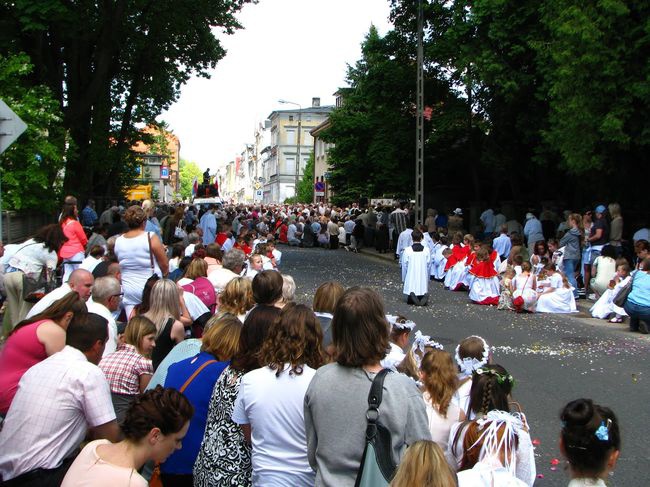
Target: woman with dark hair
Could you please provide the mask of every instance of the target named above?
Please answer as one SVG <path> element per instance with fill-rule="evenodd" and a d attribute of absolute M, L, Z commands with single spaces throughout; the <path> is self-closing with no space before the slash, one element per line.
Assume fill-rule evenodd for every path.
<path fill-rule="evenodd" d="M 599 486 L 605 487 L 605 480 L 614 469 L 620 453 L 621 441 L 617 417 L 611 409 L 594 403 L 589 399 L 578 399 L 568 403 L 563 409 L 560 415 L 562 426 L 560 437 L 560 451 L 567 458 L 571 480 L 568 487 Z"/>
<path fill-rule="evenodd" d="M 525 415 L 521 412 L 518 403 L 511 401 L 511 394 L 515 379 L 501 366 L 497 364 L 492 364 L 476 369 L 473 373 L 468 416 L 472 420 L 454 425 L 450 431 L 448 450 L 448 456 L 456 460 L 458 468 L 473 468 L 466 465 L 466 453 L 473 443 L 466 441 L 466 435 L 470 433 L 475 424 L 490 418 L 489 413 L 498 412 L 501 416 L 509 414 L 513 416 L 516 424 L 518 442 L 516 450 L 516 466 L 515 471 L 516 477 L 527 485 L 532 486 L 536 477 L 536 472 L 534 452 Z M 515 406 L 519 411 L 510 414 L 510 404 Z"/>
<path fill-rule="evenodd" d="M 80 487 L 91 485 L 98 487 L 113 487 L 126 485 L 134 487 L 147 487 L 149 482 L 137 472 L 149 461 L 162 462 L 180 447 L 189 427 L 190 421 L 194 413 L 193 407 L 183 394 L 174 389 L 158 386 L 136 399 L 127 412 L 121 427 L 125 439 L 114 444 L 106 440 L 96 440 L 87 444 L 72 464 L 60 486 L 65 487 Z"/>
<path fill-rule="evenodd" d="M 260 363 L 266 365 L 243 376 L 232 417 L 235 422 L 241 425 L 248 442 L 252 443 L 252 485 L 273 485 L 314 486 L 315 477 L 307 458 L 307 446 L 304 428 L 304 412 L 303 408 L 305 392 L 318 367 L 323 364 L 322 335 L 319 323 L 311 309 L 306 306 L 289 303 L 283 309 L 278 320 L 271 324 L 267 338 L 260 351 Z"/>
<path fill-rule="evenodd" d="M 241 332 L 238 351 L 227 368 L 222 372 L 214 387 L 210 401 L 204 437 L 193 470 L 195 487 L 211 487 L 217 485 L 229 486 L 234 485 L 246 487 L 251 485 L 251 447 L 246 441 L 242 428 L 232 420 L 232 413 L 244 374 L 260 367 L 259 352 L 267 336 L 269 328 L 280 314 L 280 309 L 273 306 L 261 306 L 252 309 L 244 322 Z"/>
<path fill-rule="evenodd" d="M 269 270 L 258 273 L 253 279 L 252 286 L 253 297 L 256 303 L 261 305 L 276 306 L 282 299 L 282 294 L 283 282 L 282 275 L 276 271 Z"/>
<path fill-rule="evenodd" d="M 304 409 L 309 463 L 316 472 L 316 485 L 342 487 L 354 485 L 364 449 L 368 395 L 375 375 L 383 369 L 379 362 L 384 358 L 389 344 L 389 328 L 381 298 L 375 291 L 367 288 L 352 288 L 347 290 L 339 300 L 332 320 L 333 343 L 337 353 L 337 362 L 326 365 L 318 369 L 305 395 Z M 409 444 L 421 439 L 431 440 L 425 408 L 421 395 L 414 382 L 406 376 L 390 372 L 385 376 L 382 401 L 379 410 L 380 422 L 390 430 L 392 441 L 392 461 L 397 465 Z"/>
<path fill-rule="evenodd" d="M 62 211 L 59 222 L 62 229 L 67 239 L 59 250 L 59 256 L 62 260 L 64 269 L 63 282 L 66 283 L 70 275 L 74 270 L 78 268 L 85 256 L 85 249 L 88 239 L 85 232 L 78 219 L 78 209 L 76 204 L 66 204 Z"/>
<path fill-rule="evenodd" d="M 29 368 L 64 348 L 66 340 L 66 331 L 70 323 L 75 317 L 78 319 L 87 314 L 87 308 L 85 303 L 76 292 L 70 292 L 60 300 L 56 301 L 43 312 L 18 323 L 9 336 L 0 354 L 0 415 L 4 416 L 7 412 L 17 390 L 20 379 Z"/>
<path fill-rule="evenodd" d="M 53 275 L 58 263 L 58 252 L 67 239 L 60 225 L 56 224 L 51 224 L 41 228 L 33 237 L 20 244 L 13 244 L 5 246 L 5 252 L 1 262 L 5 265 L 4 283 L 5 291 L 7 296 L 6 307 L 4 315 L 4 329 L 9 331 L 28 314 L 34 304 L 23 300 L 23 275 L 36 279 L 45 271 L 48 279 L 53 279 Z"/>
<path fill-rule="evenodd" d="M 128 227 L 127 231 L 116 239 L 114 251 L 119 263 L 121 274 L 121 281 L 124 293 L 123 301 L 126 315 L 130 316 L 132 309 L 141 302 L 143 288 L 147 280 L 154 274 L 164 278 L 168 272 L 168 259 L 164 248 L 158 236 L 152 232 L 145 232 L 145 227 L 147 223 L 147 215 L 141 207 L 135 205 L 128 208 L 124 216 L 124 220 Z"/>
<path fill-rule="evenodd" d="M 546 259 L 549 262 L 551 258 L 546 241 L 542 240 L 535 242 L 533 253 L 530 257 L 530 262 L 533 267 L 535 274 L 538 274 L 541 269 L 544 265 L 542 259 Z"/>
<path fill-rule="evenodd" d="M 315 292 L 313 300 L 312 308 L 321 325 L 323 336 L 323 346 L 327 348 L 332 343 L 331 327 L 331 323 L 333 315 L 337 302 L 344 293 L 345 289 L 339 282 L 333 281 L 329 281 L 320 285 Z"/>

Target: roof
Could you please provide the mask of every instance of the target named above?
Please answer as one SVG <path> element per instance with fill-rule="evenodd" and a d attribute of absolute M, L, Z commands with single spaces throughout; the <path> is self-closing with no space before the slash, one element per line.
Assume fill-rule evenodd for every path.
<path fill-rule="evenodd" d="M 310 134 L 315 137 L 323 131 L 331 126 L 330 118 L 329 117 L 317 126 L 310 130 Z"/>
<path fill-rule="evenodd" d="M 270 113 L 267 119 L 272 119 L 274 114 L 289 113 L 324 113 L 326 114 L 331 112 L 336 107 L 333 105 L 324 105 L 326 106 L 314 107 L 308 107 L 300 109 L 275 110 Z"/>

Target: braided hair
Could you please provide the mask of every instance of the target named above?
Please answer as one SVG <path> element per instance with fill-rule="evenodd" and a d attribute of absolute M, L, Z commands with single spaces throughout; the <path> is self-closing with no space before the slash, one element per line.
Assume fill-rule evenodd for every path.
<path fill-rule="evenodd" d="M 514 384 L 514 380 L 504 367 L 497 364 L 491 364 L 480 368 L 474 371 L 472 377 L 472 386 L 470 392 L 470 396 L 469 411 L 473 412 L 476 416 L 484 415 L 493 410 L 510 411 L 509 404 L 509 396 L 512 390 Z"/>

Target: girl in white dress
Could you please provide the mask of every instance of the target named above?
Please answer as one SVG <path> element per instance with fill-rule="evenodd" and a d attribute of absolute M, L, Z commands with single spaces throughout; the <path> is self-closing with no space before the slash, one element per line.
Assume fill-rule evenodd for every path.
<path fill-rule="evenodd" d="M 493 364 L 478 369 L 474 372 L 473 376 L 468 417 L 473 420 L 454 425 L 450 432 L 447 456 L 459 470 L 473 467 L 474 463 L 468 464 L 466 454 L 478 440 L 469 441 L 467 436 L 477 424 L 481 426 L 480 421 L 490 417 L 490 414 L 498 413 L 500 420 L 505 421 L 509 419 L 506 415 L 512 416 L 512 420 L 517 422 L 513 425 L 517 437 L 514 457 L 508 465 L 502 463 L 500 467 L 505 467 L 525 485 L 532 486 L 536 477 L 535 456 L 526 419 L 519 405 L 511 400 L 511 393 L 514 382 L 513 378 L 501 365 Z M 519 411 L 510 413 L 511 405 Z M 495 467 L 500 466 L 489 463 L 490 471 Z M 484 485 L 480 482 L 476 484 L 466 483 L 462 485 Z M 473 458 L 481 458 L 476 451 Z M 493 485 L 510 485 L 496 483 Z"/>
<path fill-rule="evenodd" d="M 630 273 L 630 265 L 623 259 L 624 262 L 618 263 L 616 275 L 610 283 L 608 288 L 594 304 L 590 310 L 591 313 L 594 318 L 607 319 L 613 314 L 616 315 L 609 321 L 612 323 L 621 323 L 627 314 L 624 309 L 615 304 L 614 300 L 622 288 L 626 286 L 631 278 Z"/>
<path fill-rule="evenodd" d="M 525 433 L 525 420 L 519 415 L 501 411 L 489 411 L 486 416 L 469 423 L 463 438 L 464 452 L 458 478 L 458 487 L 526 487 L 527 483 L 517 478 L 515 474 L 516 466 L 516 453 L 518 449 L 520 433 Z"/>
<path fill-rule="evenodd" d="M 614 469 L 620 453 L 620 435 L 618 421 L 612 410 L 594 403 L 589 399 L 578 399 L 568 403 L 561 412 L 560 417 L 562 424 L 560 439 L 560 451 L 567 458 L 571 480 L 568 487 L 598 486 L 602 487 L 606 485 L 604 481 Z"/>
<path fill-rule="evenodd" d="M 409 343 L 410 332 L 415 328 L 415 323 L 401 316 L 386 315 L 386 319 L 391 326 L 391 331 L 389 339 L 389 350 L 387 354 L 381 362 L 381 366 L 393 370 L 405 359 L 406 355 L 404 349 Z"/>
<path fill-rule="evenodd" d="M 479 336 L 469 336 L 461 341 L 457 346 L 455 352 L 455 360 L 458 367 L 458 387 L 451 401 L 455 404 L 468 416 L 469 410 L 470 394 L 472 383 L 472 376 L 474 371 L 487 365 L 491 360 L 491 348 L 485 340 Z"/>
<path fill-rule="evenodd" d="M 553 264 L 548 264 L 542 272 L 546 273 L 549 285 L 542 290 L 538 297 L 536 305 L 536 312 L 545 313 L 570 313 L 577 312 L 577 309 L 573 292 L 573 288 L 566 277 L 555 271 Z"/>
<path fill-rule="evenodd" d="M 523 262 L 521 265 L 522 272 L 516 276 L 512 281 L 512 285 L 513 303 L 517 311 L 524 311 L 533 312 L 535 308 L 535 304 L 537 299 L 537 295 L 536 288 L 537 288 L 536 277 L 532 273 L 532 265 L 528 262 Z"/>
<path fill-rule="evenodd" d="M 450 402 L 458 386 L 458 379 L 454 362 L 450 354 L 444 351 L 440 344 L 434 344 L 435 349 L 426 353 L 420 365 L 420 378 L 423 384 L 423 395 L 432 438 L 442 449 L 446 450 L 451 428 L 454 423 L 465 420 L 465 414 L 457 404 Z"/>

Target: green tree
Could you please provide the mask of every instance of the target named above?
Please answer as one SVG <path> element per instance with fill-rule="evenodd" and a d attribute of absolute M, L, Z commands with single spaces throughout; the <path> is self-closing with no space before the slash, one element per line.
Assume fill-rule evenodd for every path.
<path fill-rule="evenodd" d="M 64 150 L 65 132 L 62 125 L 62 115 L 56 101 L 47 87 L 39 85 L 33 86 L 27 81 L 33 72 L 33 66 L 25 54 L 5 56 L 0 55 L 0 97 L 28 126 L 26 132 L 0 156 L 0 165 L 2 181 L 3 209 L 37 209 L 41 211 L 51 211 L 58 205 L 62 182 L 60 172 L 64 166 Z"/>
<path fill-rule="evenodd" d="M 114 195 L 131 181 L 135 173 L 136 159 L 130 148 L 142 137 L 135 125 L 151 123 L 178 98 L 181 87 L 194 75 L 209 77 L 209 72 L 226 53 L 213 31 L 217 29 L 226 34 L 232 34 L 240 26 L 234 15 L 250 0 L 207 1 L 173 0 L 146 1 L 118 0 L 111 2 L 62 2 L 55 0 L 18 0 L 0 3 L 0 53 L 25 51 L 35 67 L 30 79 L 34 86 L 47 85 L 62 110 L 64 125 L 69 132 L 72 150 L 66 152 L 65 191 L 76 193 Z"/>
<path fill-rule="evenodd" d="M 302 178 L 299 183 L 297 191 L 297 201 L 301 203 L 312 203 L 314 196 L 314 182 L 315 160 L 314 152 L 312 151 L 306 163 L 303 173 Z"/>
<path fill-rule="evenodd" d="M 200 183 L 202 179 L 202 171 L 198 165 L 198 164 L 192 161 L 187 161 L 181 158 L 179 163 L 180 191 L 181 195 L 184 200 L 189 200 L 192 195 L 192 189 L 195 177 Z"/>

